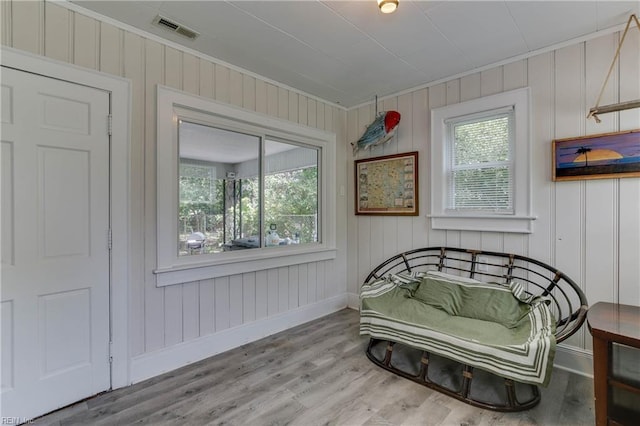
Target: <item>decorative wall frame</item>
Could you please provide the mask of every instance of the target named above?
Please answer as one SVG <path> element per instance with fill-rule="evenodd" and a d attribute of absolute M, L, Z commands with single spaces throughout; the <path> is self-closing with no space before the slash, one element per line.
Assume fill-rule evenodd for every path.
<path fill-rule="evenodd" d="M 419 211 L 418 164 L 418 151 L 357 160 L 355 160 L 355 215 L 394 215 L 417 216 Z"/>
<path fill-rule="evenodd" d="M 554 181 L 634 177 L 640 177 L 640 128 L 636 130 L 599 134 L 575 138 L 556 139 L 552 143 L 552 155 L 553 159 L 552 172 Z"/>

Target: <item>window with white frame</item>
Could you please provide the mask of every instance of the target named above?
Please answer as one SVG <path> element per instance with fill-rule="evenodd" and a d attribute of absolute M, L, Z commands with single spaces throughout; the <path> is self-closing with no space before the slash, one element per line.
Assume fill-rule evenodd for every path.
<path fill-rule="evenodd" d="M 159 286 L 327 259 L 335 257 L 335 218 L 328 213 L 335 204 L 335 176 L 327 171 L 335 167 L 335 134 L 306 127 L 158 86 L 158 157 L 157 161 L 158 267 L 155 271 Z"/>
<path fill-rule="evenodd" d="M 532 220 L 530 196 L 529 133 L 529 89 L 519 89 L 432 110 L 432 201 L 430 217 L 433 229 L 470 230 L 529 233 L 532 229 Z"/>

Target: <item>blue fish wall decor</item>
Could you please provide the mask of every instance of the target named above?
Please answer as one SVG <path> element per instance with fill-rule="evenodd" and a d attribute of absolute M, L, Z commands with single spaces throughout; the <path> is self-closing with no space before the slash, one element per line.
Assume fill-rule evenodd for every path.
<path fill-rule="evenodd" d="M 353 149 L 353 155 L 355 156 L 358 151 L 362 149 L 368 149 L 388 141 L 394 136 L 401 118 L 400 112 L 395 111 L 382 111 L 366 129 L 364 133 L 356 143 L 352 143 Z"/>

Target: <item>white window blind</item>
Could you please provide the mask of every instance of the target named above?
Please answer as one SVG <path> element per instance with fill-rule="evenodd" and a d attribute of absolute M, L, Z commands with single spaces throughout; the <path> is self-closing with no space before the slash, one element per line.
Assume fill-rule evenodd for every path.
<path fill-rule="evenodd" d="M 449 135 L 449 161 L 447 209 L 458 211 L 472 211 L 514 214 L 513 203 L 513 107 L 507 110 L 491 111 L 475 117 L 467 117 L 447 120 Z"/>

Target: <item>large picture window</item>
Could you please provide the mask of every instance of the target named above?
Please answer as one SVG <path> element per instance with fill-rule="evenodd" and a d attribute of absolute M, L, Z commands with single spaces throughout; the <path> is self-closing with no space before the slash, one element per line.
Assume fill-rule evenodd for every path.
<path fill-rule="evenodd" d="M 179 256 L 185 256 L 216 253 L 228 251 L 313 243 L 318 242 L 318 212 L 319 200 L 318 159 L 321 148 L 305 146 L 288 141 L 276 141 L 253 135 L 180 120 L 178 134 L 180 163 L 179 167 L 178 246 Z"/>
<path fill-rule="evenodd" d="M 528 233 L 532 232 L 531 194 L 529 124 L 529 89 L 519 89 L 443 107 L 432 110 L 431 164 L 432 175 L 431 224 L 434 229 L 467 230 Z"/>
<path fill-rule="evenodd" d="M 335 177 L 326 171 L 335 167 L 335 135 L 186 94 L 159 86 L 158 92 L 158 252 L 157 285 L 165 285 L 274 267 L 327 259 L 335 257 L 335 217 L 328 213 L 335 204 Z"/>

